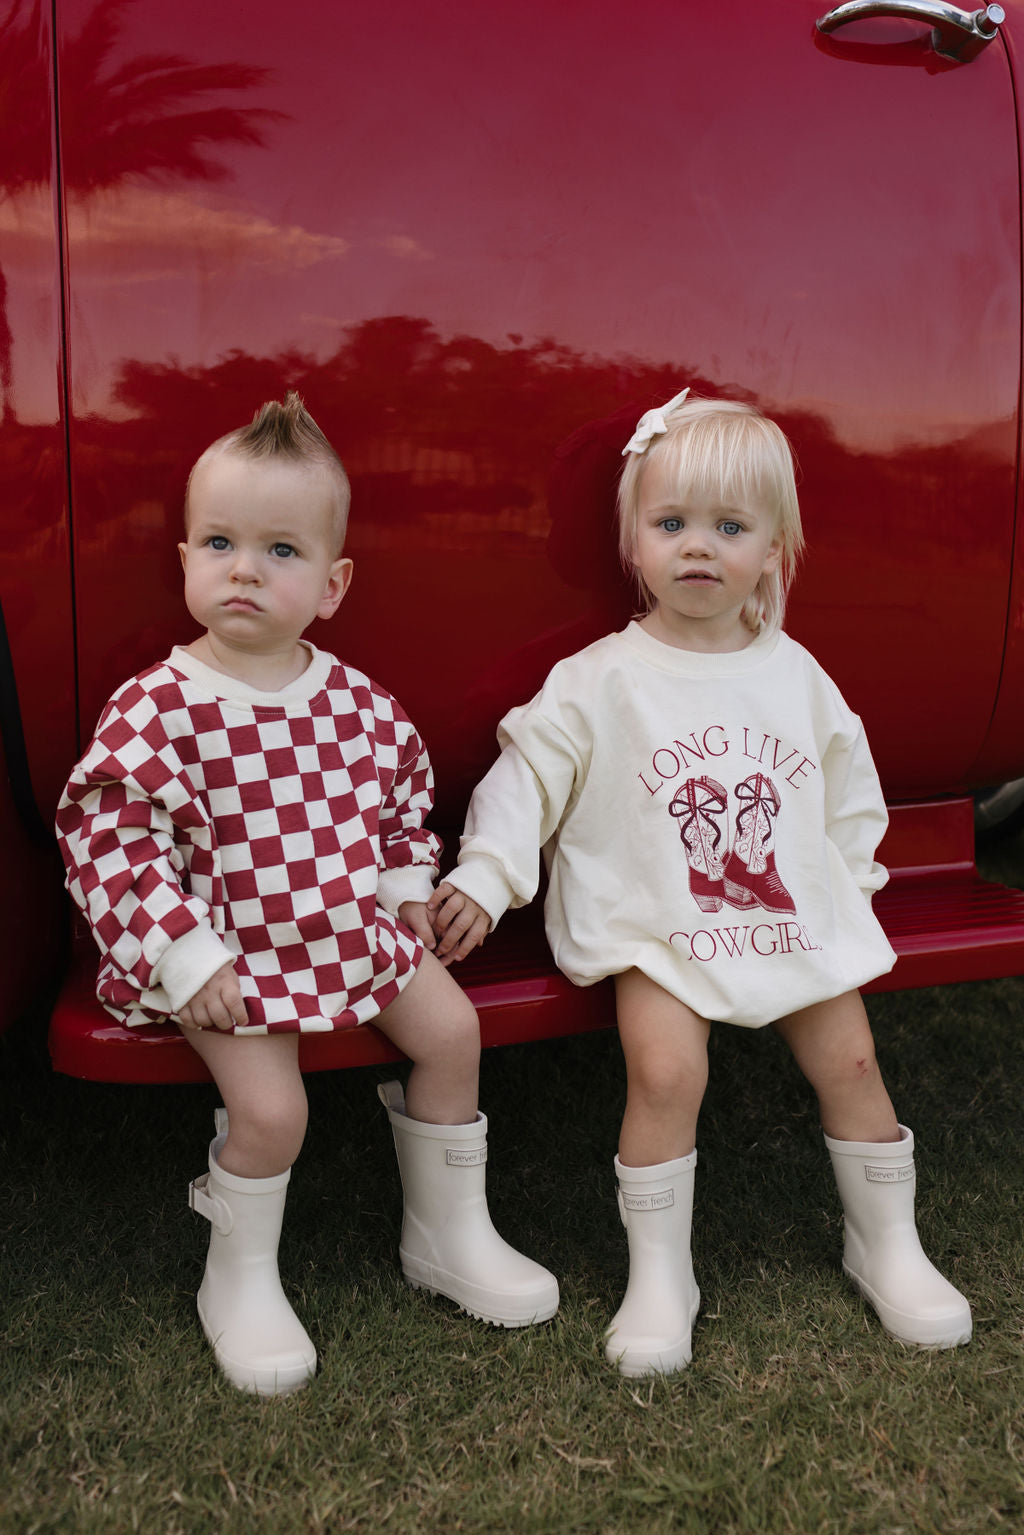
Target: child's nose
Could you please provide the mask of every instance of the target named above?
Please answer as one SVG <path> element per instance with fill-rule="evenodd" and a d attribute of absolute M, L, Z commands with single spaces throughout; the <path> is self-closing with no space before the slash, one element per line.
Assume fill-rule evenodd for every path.
<path fill-rule="evenodd" d="M 241 549 L 236 549 L 231 572 L 233 579 L 248 582 L 258 581 L 259 575 L 257 563 L 248 551 Z"/>
<path fill-rule="evenodd" d="M 711 538 L 709 530 L 699 526 L 688 524 L 684 530 L 682 541 L 683 552 L 688 555 L 707 555 L 711 553 Z"/>

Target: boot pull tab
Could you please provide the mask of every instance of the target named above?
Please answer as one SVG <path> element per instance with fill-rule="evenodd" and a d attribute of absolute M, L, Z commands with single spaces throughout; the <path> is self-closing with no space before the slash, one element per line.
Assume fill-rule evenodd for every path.
<path fill-rule="evenodd" d="M 392 1080 L 385 1083 L 378 1084 L 377 1090 L 378 1096 L 383 1105 L 394 1112 L 405 1114 L 405 1103 L 404 1094 L 400 1081 Z"/>
<path fill-rule="evenodd" d="M 215 1194 L 210 1194 L 208 1190 L 209 1173 L 205 1173 L 190 1183 L 188 1201 L 190 1209 L 208 1219 L 219 1234 L 226 1237 L 231 1231 L 233 1226 L 233 1218 L 230 1208 L 225 1201 Z"/>

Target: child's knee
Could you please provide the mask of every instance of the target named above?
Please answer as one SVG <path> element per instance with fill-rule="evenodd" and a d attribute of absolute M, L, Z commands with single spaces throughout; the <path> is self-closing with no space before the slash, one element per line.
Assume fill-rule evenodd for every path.
<path fill-rule="evenodd" d="M 300 1083 L 299 1091 L 268 1092 L 241 1105 L 233 1105 L 229 1112 L 229 1136 L 235 1151 L 257 1151 L 270 1160 L 283 1166 L 290 1166 L 300 1154 L 308 1122 L 308 1104 Z"/>
<path fill-rule="evenodd" d="M 639 1053 L 629 1059 L 627 1072 L 629 1093 L 635 1098 L 639 1097 L 651 1108 L 671 1109 L 685 1103 L 699 1107 L 707 1085 L 708 1075 L 706 1059 L 686 1059 Z"/>
<path fill-rule="evenodd" d="M 872 1090 L 882 1078 L 873 1046 L 870 1042 L 859 1041 L 855 1047 L 831 1055 L 810 1078 L 813 1084 L 834 1090 L 855 1091 L 862 1088 Z"/>
<path fill-rule="evenodd" d="M 426 1023 L 422 1038 L 424 1053 L 434 1059 L 449 1058 L 464 1065 L 478 1061 L 481 1049 L 479 1020 L 475 1009 L 460 987 L 453 986 L 451 995 L 442 1011 L 435 1011 Z"/>

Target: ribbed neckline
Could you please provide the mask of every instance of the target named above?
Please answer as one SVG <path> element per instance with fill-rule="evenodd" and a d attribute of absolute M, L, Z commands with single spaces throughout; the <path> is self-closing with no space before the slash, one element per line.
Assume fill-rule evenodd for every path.
<path fill-rule="evenodd" d="M 269 707 L 283 709 L 303 707 L 324 688 L 335 662 L 330 653 L 321 651 L 306 641 L 301 641 L 304 648 L 310 652 L 310 663 L 300 677 L 278 692 L 264 692 L 206 665 L 183 647 L 174 647 L 167 664 L 185 675 L 198 687 L 221 701 L 242 707 Z"/>
<path fill-rule="evenodd" d="M 690 651 L 669 645 L 653 636 L 635 620 L 614 637 L 656 668 L 677 675 L 695 678 L 715 678 L 747 674 L 756 670 L 773 656 L 782 638 L 781 631 L 759 635 L 743 650 L 720 653 Z"/>

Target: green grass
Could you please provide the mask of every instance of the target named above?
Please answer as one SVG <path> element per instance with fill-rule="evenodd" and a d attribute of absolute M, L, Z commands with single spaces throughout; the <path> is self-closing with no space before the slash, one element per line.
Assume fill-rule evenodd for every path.
<path fill-rule="evenodd" d="M 619 1049 L 613 1034 L 491 1052 L 484 1059 L 481 1099 L 491 1118 L 490 1204 L 500 1230 L 559 1273 L 564 1303 L 553 1324 L 520 1332 L 493 1331 L 402 1285 L 395 1257 L 401 1203 L 389 1131 L 374 1089 L 383 1069 L 310 1078 L 311 1132 L 293 1179 L 281 1262 L 286 1285 L 321 1354 L 318 1379 L 299 1396 L 265 1403 L 236 1393 L 218 1378 L 193 1312 L 208 1228 L 184 1206 L 187 1179 L 204 1168 L 214 1090 L 119 1087 L 74 1082 L 50 1074 L 38 1024 L 24 1023 L 0 1042 L 0 1531 L 318 1531 L 711 1532 L 716 1535 L 1019 1531 L 1024 1525 L 1024 1174 L 1020 1100 L 1024 1073 L 1024 980 L 1006 980 L 869 998 L 881 1060 L 898 1111 L 918 1137 L 919 1224 L 928 1251 L 974 1304 L 975 1340 L 954 1353 L 916 1353 L 886 1338 L 839 1271 L 841 1219 L 809 1092 L 781 1044 L 767 1031 L 716 1029 L 700 1143 L 694 1257 L 704 1297 L 692 1368 L 670 1380 L 625 1381 L 603 1363 L 599 1340 L 624 1286 L 627 1264 L 611 1166 L 624 1091 Z M 1019 840 L 1002 875 L 1021 880 L 1024 846 Z"/>

